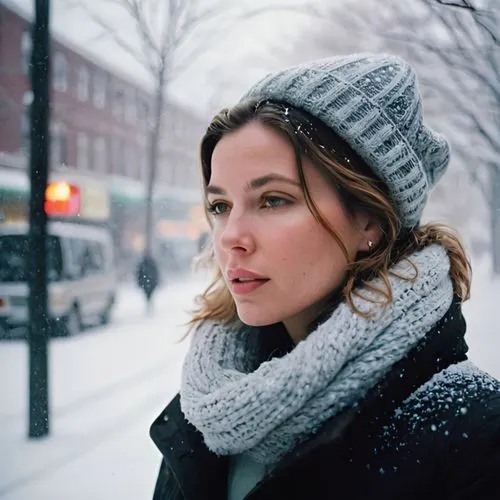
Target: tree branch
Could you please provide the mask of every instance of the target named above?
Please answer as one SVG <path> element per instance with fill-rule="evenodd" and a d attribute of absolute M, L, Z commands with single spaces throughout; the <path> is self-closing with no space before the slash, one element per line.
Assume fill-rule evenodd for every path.
<path fill-rule="evenodd" d="M 140 39 L 143 43 L 145 45 L 144 52 L 151 51 L 156 54 L 160 51 L 160 47 L 155 41 L 152 33 L 152 29 L 147 20 L 147 18 L 143 8 L 143 2 L 140 0 L 120 0 L 119 3 L 121 3 L 123 7 L 134 21 Z"/>
<path fill-rule="evenodd" d="M 440 83 L 435 79 L 430 80 L 426 79 L 421 79 L 422 83 L 439 91 L 444 95 L 446 95 L 453 103 L 456 109 L 460 111 L 473 124 L 476 129 L 487 142 L 494 152 L 500 153 L 500 143 L 497 133 L 490 133 L 477 115 L 474 110 L 468 109 L 465 103 L 469 101 L 462 98 L 455 93 L 451 92 L 449 87 Z"/>
<path fill-rule="evenodd" d="M 475 12 L 476 8 L 467 1 L 469 0 L 462 0 L 458 2 L 451 0 L 435 0 L 438 4 L 450 7 L 454 7 L 455 8 L 469 10 Z"/>
<path fill-rule="evenodd" d="M 454 1 L 434 0 L 438 4 L 444 6 L 466 10 L 471 12 L 478 26 L 488 33 L 492 40 L 496 45 L 500 44 L 500 36 L 494 30 L 495 27 L 498 27 L 498 19 L 493 19 L 491 26 L 488 26 L 483 18 L 488 17 L 488 12 L 484 10 L 478 8 L 474 6 L 467 0 L 462 0 L 459 2 Z M 489 17 L 494 17 L 491 12 Z"/>
<path fill-rule="evenodd" d="M 150 73 L 154 72 L 155 67 L 152 58 L 144 53 L 136 49 L 130 42 L 126 40 L 117 33 L 115 28 L 90 9 L 79 1 L 79 7 L 83 9 L 92 21 L 103 30 L 101 37 L 106 36 L 110 36 L 114 42 L 125 52 L 135 59 L 140 64 Z M 121 0 L 114 0 L 114 3 L 120 3 Z M 108 1 L 113 2 L 113 0 L 109 0 Z"/>

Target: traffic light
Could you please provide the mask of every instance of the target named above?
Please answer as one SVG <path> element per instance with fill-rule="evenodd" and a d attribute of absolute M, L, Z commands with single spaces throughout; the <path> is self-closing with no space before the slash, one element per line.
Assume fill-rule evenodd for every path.
<path fill-rule="evenodd" d="M 61 181 L 48 183 L 45 193 L 45 200 L 44 205 L 45 211 L 48 216 L 75 216 L 79 215 L 80 209 L 80 191 L 78 187 L 63 181 Z"/>

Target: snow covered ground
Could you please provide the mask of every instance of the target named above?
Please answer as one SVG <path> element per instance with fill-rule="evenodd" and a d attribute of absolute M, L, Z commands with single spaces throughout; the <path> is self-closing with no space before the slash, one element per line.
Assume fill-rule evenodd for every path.
<path fill-rule="evenodd" d="M 185 330 L 183 326 L 192 298 L 203 286 L 204 279 L 191 277 L 169 285 L 158 294 L 154 317 L 145 317 L 143 297 L 135 289 L 126 287 L 122 290 L 112 326 L 94 329 L 74 338 L 53 340 L 50 350 L 51 435 L 35 442 L 26 440 L 27 374 L 27 350 L 23 341 L 0 342 L 0 499 L 5 500 L 107 500 L 111 499 L 132 500 L 150 499 L 160 458 L 148 435 L 149 424 L 178 389 L 181 364 L 188 342 L 177 343 Z M 473 300 L 465 307 L 469 328 L 470 358 L 491 373 L 500 378 L 500 333 L 495 316 L 500 303 L 500 282 L 490 281 L 480 269 L 476 277 Z"/>
<path fill-rule="evenodd" d="M 27 440 L 27 350 L 23 341 L 0 342 L 0 499 L 24 499 L 71 500 L 124 498 L 137 499 L 150 498 L 160 458 L 148 436 L 149 425 L 177 390 L 181 364 L 188 342 L 178 342 L 185 330 L 183 326 L 194 293 L 201 289 L 203 282 L 194 278 L 169 285 L 158 294 L 153 317 L 146 317 L 143 295 L 130 286 L 122 290 L 111 326 L 93 329 L 73 338 L 53 340 L 50 347 L 51 436 L 34 442 Z"/>

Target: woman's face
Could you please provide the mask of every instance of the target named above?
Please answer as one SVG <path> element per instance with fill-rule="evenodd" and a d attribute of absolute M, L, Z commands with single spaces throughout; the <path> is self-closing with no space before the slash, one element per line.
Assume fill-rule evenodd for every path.
<path fill-rule="evenodd" d="M 284 137 L 272 129 L 254 121 L 224 136 L 215 147 L 212 158 L 212 170 L 206 198 L 213 214 L 213 234 L 216 260 L 235 302 L 239 318 L 248 325 L 261 326 L 282 321 L 295 343 L 304 338 L 308 324 L 315 319 L 332 294 L 345 280 L 347 262 L 343 252 L 333 237 L 314 217 L 307 205 L 299 182 L 293 148 Z M 349 216 L 342 206 L 334 189 L 307 160 L 303 160 L 303 169 L 307 185 L 312 198 L 324 218 L 345 244 L 351 262 L 359 251 L 368 251 L 368 239 L 374 239 L 374 225 L 363 215 Z"/>

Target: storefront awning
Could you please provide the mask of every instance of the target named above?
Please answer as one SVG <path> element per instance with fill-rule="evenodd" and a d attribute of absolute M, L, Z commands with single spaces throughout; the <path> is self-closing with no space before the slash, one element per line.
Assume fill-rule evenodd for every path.
<path fill-rule="evenodd" d="M 139 181 L 118 176 L 110 176 L 108 182 L 108 187 L 112 202 L 127 204 L 142 203 L 146 200 L 146 186 L 144 182 Z M 29 196 L 30 190 L 30 180 L 25 169 L 0 168 L 0 199 L 14 196 L 24 198 Z M 154 198 L 158 203 L 167 202 L 181 202 L 191 204 L 197 204 L 201 202 L 201 194 L 198 190 L 168 187 L 170 186 L 158 186 L 154 194 Z M 74 175 L 69 173 L 54 172 L 51 178 L 64 179 L 73 180 Z"/>
<path fill-rule="evenodd" d="M 0 198 L 14 196 L 25 197 L 29 196 L 30 190 L 30 185 L 28 176 L 26 171 L 6 168 L 0 168 Z"/>

